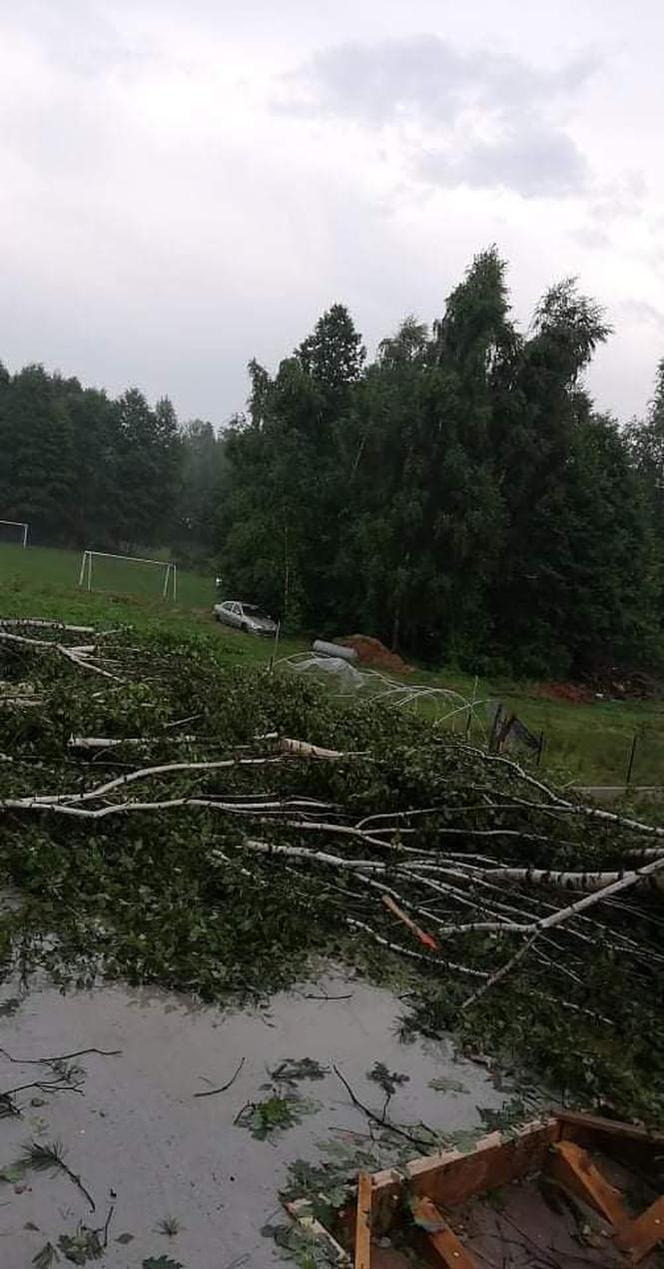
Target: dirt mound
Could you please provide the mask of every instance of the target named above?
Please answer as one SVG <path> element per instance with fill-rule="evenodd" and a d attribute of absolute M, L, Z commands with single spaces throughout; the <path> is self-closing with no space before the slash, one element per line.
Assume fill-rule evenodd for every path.
<path fill-rule="evenodd" d="M 593 675 L 590 681 L 596 694 L 611 699 L 626 700 L 661 700 L 664 694 L 662 682 L 650 674 L 618 667 L 610 667 L 598 671 Z"/>
<path fill-rule="evenodd" d="M 554 701 L 564 701 L 576 704 L 586 704 L 592 702 L 595 698 L 595 694 L 588 688 L 571 683 L 561 682 L 552 682 L 539 684 L 538 695 Z"/>
<path fill-rule="evenodd" d="M 355 648 L 359 662 L 373 668 L 392 673 L 406 674 L 411 672 L 412 667 L 408 666 L 398 654 L 389 651 L 381 641 L 375 638 L 359 634 L 350 635 L 335 640 L 343 646 Z"/>
<path fill-rule="evenodd" d="M 576 704 L 586 704 L 598 699 L 617 700 L 660 700 L 664 698 L 664 686 L 661 681 L 648 674 L 636 671 L 621 671 L 615 666 L 609 670 L 597 671 L 582 685 L 569 682 L 548 682 L 540 684 L 537 689 L 538 695 L 551 700 L 568 702 Z"/>

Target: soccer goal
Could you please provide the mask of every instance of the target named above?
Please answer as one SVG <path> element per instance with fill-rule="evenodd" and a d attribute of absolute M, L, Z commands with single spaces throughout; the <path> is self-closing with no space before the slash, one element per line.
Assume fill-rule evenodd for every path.
<path fill-rule="evenodd" d="M 26 549 L 28 538 L 29 524 L 25 522 L 18 522 L 11 520 L 0 519 L 0 541 L 13 545 L 17 545 Z M 4 532 L 6 527 L 7 533 Z"/>
<path fill-rule="evenodd" d="M 159 592 L 164 600 L 170 597 L 174 603 L 177 598 L 177 568 L 176 563 L 89 550 L 85 550 L 82 557 L 78 584 L 90 591 L 96 586 L 128 592 L 147 594 Z"/>

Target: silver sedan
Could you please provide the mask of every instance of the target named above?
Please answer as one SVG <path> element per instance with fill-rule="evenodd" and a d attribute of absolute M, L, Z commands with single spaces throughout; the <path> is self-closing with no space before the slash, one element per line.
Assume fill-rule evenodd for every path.
<path fill-rule="evenodd" d="M 217 620 L 222 623 L 249 633 L 272 636 L 277 632 L 277 623 L 255 605 L 248 604 L 237 601 L 225 601 L 214 606 L 214 613 Z"/>

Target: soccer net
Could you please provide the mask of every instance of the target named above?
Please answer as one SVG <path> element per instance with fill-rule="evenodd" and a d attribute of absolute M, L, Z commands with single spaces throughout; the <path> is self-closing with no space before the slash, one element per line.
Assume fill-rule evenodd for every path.
<path fill-rule="evenodd" d="M 27 522 L 18 522 L 10 520 L 4 520 L 0 519 L 0 543 L 12 545 L 17 545 L 23 548 L 27 546 L 29 526 Z"/>
<path fill-rule="evenodd" d="M 81 560 L 78 584 L 90 591 L 94 589 L 107 589 L 119 592 L 155 596 L 160 595 L 164 599 L 171 598 L 174 603 L 177 598 L 177 566 L 171 562 L 85 550 Z"/>

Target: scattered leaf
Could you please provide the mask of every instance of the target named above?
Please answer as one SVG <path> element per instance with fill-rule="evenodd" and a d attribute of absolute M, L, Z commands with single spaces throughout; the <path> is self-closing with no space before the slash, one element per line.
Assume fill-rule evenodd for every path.
<path fill-rule="evenodd" d="M 36 1269 L 48 1269 L 61 1259 L 53 1245 L 49 1240 L 32 1259 L 32 1263 Z"/>
<path fill-rule="evenodd" d="M 390 1072 L 387 1066 L 381 1061 L 376 1061 L 373 1067 L 367 1074 L 367 1078 L 378 1084 L 383 1090 L 388 1097 L 392 1097 L 396 1091 L 398 1087 L 409 1081 L 410 1077 L 406 1074 L 395 1072 Z"/>
<path fill-rule="evenodd" d="M 18 1162 L 8 1165 L 0 1171 L 0 1180 L 13 1184 L 17 1183 L 23 1178 L 25 1171 L 24 1165 Z"/>
<path fill-rule="evenodd" d="M 74 1235 L 62 1234 L 58 1240 L 58 1246 L 68 1260 L 77 1265 L 84 1265 L 89 1260 L 100 1259 L 104 1253 L 104 1247 L 100 1237 L 100 1230 L 88 1228 L 84 1225 L 79 1225 Z"/>
<path fill-rule="evenodd" d="M 469 1092 L 468 1088 L 461 1082 L 449 1077 L 443 1076 L 436 1076 L 428 1082 L 428 1087 L 435 1091 L 447 1093 L 448 1092 L 461 1094 Z"/>
<path fill-rule="evenodd" d="M 307 1057 L 300 1059 L 286 1058 L 270 1072 L 271 1078 L 275 1083 L 294 1083 L 304 1079 L 315 1080 L 322 1080 L 328 1072 L 328 1068 L 322 1065 L 317 1060 Z"/>
<path fill-rule="evenodd" d="M 176 1236 L 180 1230 L 180 1222 L 174 1217 L 168 1216 L 157 1222 L 157 1232 L 164 1234 L 165 1236 L 172 1237 Z"/>
<path fill-rule="evenodd" d="M 318 1110 L 318 1103 L 293 1093 L 289 1093 L 282 1097 L 274 1095 L 256 1103 L 248 1103 L 241 1111 L 235 1121 L 238 1125 L 248 1128 L 252 1136 L 258 1140 L 264 1140 L 301 1122 L 302 1115 Z"/>
<path fill-rule="evenodd" d="M 184 1269 L 184 1267 L 180 1262 L 176 1262 L 167 1256 L 163 1255 L 158 1257 L 148 1257 L 142 1261 L 142 1269 Z"/>

